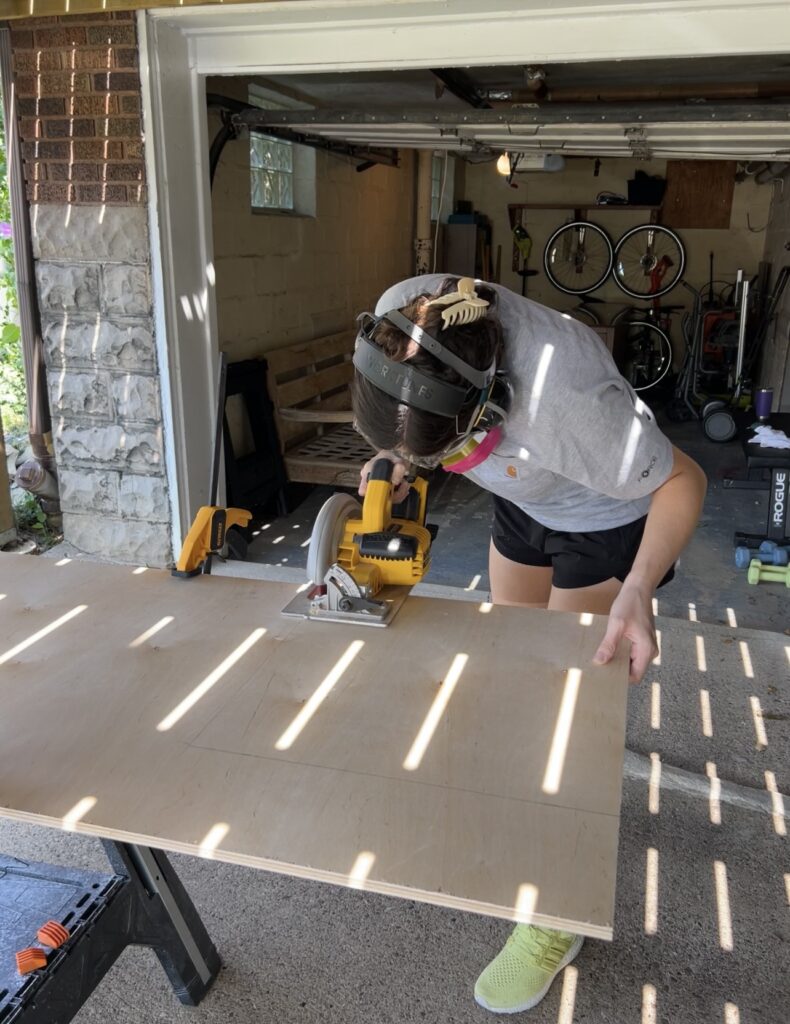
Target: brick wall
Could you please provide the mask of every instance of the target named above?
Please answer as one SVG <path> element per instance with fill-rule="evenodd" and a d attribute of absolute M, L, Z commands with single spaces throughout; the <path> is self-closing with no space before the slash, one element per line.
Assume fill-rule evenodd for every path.
<path fill-rule="evenodd" d="M 142 204 L 146 202 L 144 175 L 139 72 L 134 14 L 123 12 L 110 15 L 63 16 L 13 22 L 11 34 L 28 197 L 31 203 L 63 203 Z"/>
<path fill-rule="evenodd" d="M 20 134 L 23 147 L 37 289 L 66 543 L 80 551 L 121 562 L 162 566 L 171 560 L 170 511 L 165 473 L 160 384 L 153 322 L 147 206 L 135 20 L 131 14 L 41 18 L 13 24 L 11 32 Z"/>

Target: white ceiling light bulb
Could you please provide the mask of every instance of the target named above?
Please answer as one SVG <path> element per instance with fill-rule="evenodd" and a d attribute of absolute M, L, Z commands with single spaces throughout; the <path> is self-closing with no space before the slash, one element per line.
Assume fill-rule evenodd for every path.
<path fill-rule="evenodd" d="M 511 164 L 509 154 L 504 151 L 499 157 L 496 164 L 496 168 L 498 173 L 504 176 L 511 174 Z"/>

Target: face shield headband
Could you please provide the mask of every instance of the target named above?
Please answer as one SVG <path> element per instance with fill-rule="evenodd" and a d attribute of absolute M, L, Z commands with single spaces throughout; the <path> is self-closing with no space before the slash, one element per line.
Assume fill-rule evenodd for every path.
<path fill-rule="evenodd" d="M 405 405 L 455 420 L 457 437 L 443 450 L 430 456 L 405 456 L 409 461 L 426 468 L 435 468 L 446 458 L 464 448 L 474 432 L 476 437 L 500 426 L 505 419 L 509 389 L 501 374 L 497 374 L 495 361 L 485 370 L 476 369 L 447 349 L 397 310 L 392 310 L 378 317 L 363 312 L 358 319 L 359 327 L 353 361 L 356 370 L 378 388 Z M 376 329 L 385 319 L 469 382 L 470 386 L 466 388 L 437 379 L 408 364 L 389 359 L 373 339 Z M 467 423 L 463 426 L 457 417 L 472 398 L 476 402 Z M 501 392 L 492 401 L 492 391 Z"/>
<path fill-rule="evenodd" d="M 486 370 L 479 370 L 469 365 L 408 319 L 397 310 L 392 310 L 379 317 L 364 312 L 358 319 L 359 326 L 353 362 L 356 369 L 378 388 L 404 404 L 448 418 L 456 418 L 475 390 L 482 394 L 487 391 L 496 371 L 495 362 Z M 446 365 L 452 368 L 472 386 L 465 388 L 435 378 L 406 363 L 390 360 L 375 342 L 373 336 L 380 323 L 385 320 L 396 327 Z"/>

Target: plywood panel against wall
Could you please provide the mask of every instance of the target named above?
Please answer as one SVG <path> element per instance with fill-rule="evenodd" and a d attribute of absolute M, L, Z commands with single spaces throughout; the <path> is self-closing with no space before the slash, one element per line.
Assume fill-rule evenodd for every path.
<path fill-rule="evenodd" d="M 669 160 L 667 164 L 666 173 L 667 186 L 661 213 L 662 222 L 678 229 L 728 229 L 730 224 L 735 177 L 737 165 L 735 161 Z"/>
<path fill-rule="evenodd" d="M 583 625 L 578 615 L 432 599 L 409 598 L 387 630 L 289 619 L 280 615 L 295 586 L 206 576 L 182 582 L 162 572 L 0 555 L 0 675 L 5 693 L 0 729 L 0 814 L 191 853 L 208 852 L 221 859 L 503 917 L 534 920 L 608 938 L 612 928 L 627 684 L 626 652 L 602 669 L 590 664 L 606 622 L 600 616 Z"/>

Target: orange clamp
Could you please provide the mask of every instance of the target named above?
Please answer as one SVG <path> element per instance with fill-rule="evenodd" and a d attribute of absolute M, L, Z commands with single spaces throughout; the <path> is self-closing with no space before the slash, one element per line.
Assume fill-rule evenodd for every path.
<path fill-rule="evenodd" d="M 30 947 L 16 953 L 16 962 L 18 972 L 23 975 L 45 967 L 47 963 L 47 955 L 42 949 L 35 947 Z"/>
<path fill-rule="evenodd" d="M 53 920 L 50 920 L 40 927 L 37 933 L 38 941 L 43 945 L 56 949 L 63 945 L 69 939 L 69 931 L 58 922 Z"/>

